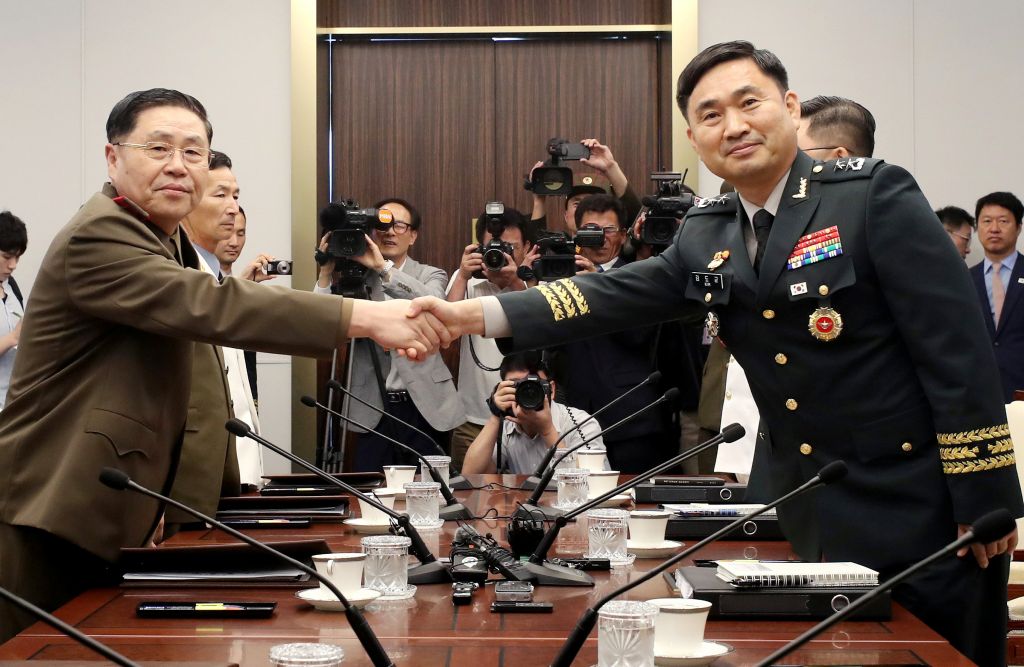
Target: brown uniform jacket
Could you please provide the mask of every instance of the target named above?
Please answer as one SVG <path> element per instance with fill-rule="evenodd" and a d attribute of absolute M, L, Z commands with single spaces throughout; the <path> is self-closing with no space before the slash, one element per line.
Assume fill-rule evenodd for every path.
<path fill-rule="evenodd" d="M 155 226 L 138 219 L 111 201 L 116 192 L 108 185 L 88 201 L 54 239 L 43 260 L 26 316 L 7 403 L 0 417 L 0 522 L 43 529 L 111 561 L 123 546 L 142 546 L 154 525 L 160 508 L 155 502 L 104 487 L 97 479 L 103 466 L 119 467 L 142 485 L 167 492 L 171 484 L 187 414 L 194 340 L 282 354 L 325 356 L 344 340 L 352 305 L 344 299 L 233 280 L 221 284 L 202 272 L 180 267 L 166 244 L 166 236 Z"/>

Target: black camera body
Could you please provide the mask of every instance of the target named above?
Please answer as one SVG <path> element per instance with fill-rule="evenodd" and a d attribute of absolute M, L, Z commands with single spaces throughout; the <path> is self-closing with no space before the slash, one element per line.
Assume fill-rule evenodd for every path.
<path fill-rule="evenodd" d="M 545 401 L 553 395 L 550 381 L 542 379 L 536 375 L 529 375 L 514 382 L 515 400 L 519 407 L 525 410 L 541 411 L 544 407 Z"/>
<path fill-rule="evenodd" d="M 699 200 L 683 183 L 684 176 L 676 172 L 654 172 L 651 177 L 658 187 L 655 197 L 644 197 L 643 204 L 648 207 L 641 233 L 640 240 L 648 245 L 663 248 L 671 245 L 681 222 L 687 213 Z"/>
<path fill-rule="evenodd" d="M 547 151 L 551 158 L 559 160 L 575 160 L 588 159 L 591 155 L 590 149 L 586 146 L 579 142 L 573 142 L 559 138 L 552 138 L 547 145 Z"/>
<path fill-rule="evenodd" d="M 512 256 L 514 250 L 511 244 L 497 239 L 493 239 L 486 244 L 481 243 L 478 247 L 477 252 L 483 255 L 483 261 L 486 269 L 490 271 L 500 271 L 508 262 L 506 255 Z"/>
<path fill-rule="evenodd" d="M 573 188 L 573 173 L 571 169 L 560 165 L 564 161 L 585 159 L 590 157 L 591 153 L 589 148 L 580 143 L 558 138 L 551 138 L 547 144 L 547 151 L 549 158 L 543 165 L 533 170 L 532 178 L 524 182 L 524 188 L 542 196 L 569 195 Z"/>
<path fill-rule="evenodd" d="M 531 279 L 546 281 L 573 276 L 577 270 L 575 262 L 575 241 L 563 232 L 556 232 L 540 231 L 536 241 L 541 255 L 533 262 Z"/>
<path fill-rule="evenodd" d="M 331 232 L 326 253 L 334 260 L 360 256 L 367 252 L 366 236 L 370 234 L 377 223 L 388 224 L 392 221 L 390 212 L 385 209 L 361 208 L 352 200 L 344 200 L 339 203 L 331 203 L 321 210 L 319 218 L 323 232 Z"/>
<path fill-rule="evenodd" d="M 593 223 L 589 223 L 579 228 L 573 242 L 581 248 L 586 247 L 602 247 L 604 243 L 604 229 Z"/>
<path fill-rule="evenodd" d="M 272 260 L 267 263 L 266 272 L 267 275 L 293 275 L 292 260 Z"/>

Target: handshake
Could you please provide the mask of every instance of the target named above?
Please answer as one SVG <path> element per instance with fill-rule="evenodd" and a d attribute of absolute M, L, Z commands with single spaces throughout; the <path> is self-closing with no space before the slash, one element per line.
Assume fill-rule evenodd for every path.
<path fill-rule="evenodd" d="M 413 360 L 421 361 L 441 348 L 447 348 L 453 341 L 466 334 L 484 334 L 483 310 L 478 298 L 451 303 L 435 297 L 420 297 L 411 301 L 397 299 L 385 301 L 352 300 L 352 309 L 347 336 L 351 338 L 369 337 L 387 350 L 396 350 L 398 354 Z"/>

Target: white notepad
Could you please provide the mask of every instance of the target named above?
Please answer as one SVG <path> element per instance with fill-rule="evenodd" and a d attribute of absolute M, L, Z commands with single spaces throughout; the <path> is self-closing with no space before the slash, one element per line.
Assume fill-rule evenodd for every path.
<path fill-rule="evenodd" d="M 753 560 L 737 560 L 733 561 L 718 561 L 717 577 L 737 587 L 823 587 L 874 586 L 878 585 L 878 573 L 870 568 L 851 562 L 814 563 L 798 562 L 769 562 Z"/>

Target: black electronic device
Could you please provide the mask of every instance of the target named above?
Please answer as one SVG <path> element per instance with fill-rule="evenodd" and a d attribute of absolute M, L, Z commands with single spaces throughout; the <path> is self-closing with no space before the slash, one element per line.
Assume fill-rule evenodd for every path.
<path fill-rule="evenodd" d="M 552 396 L 551 382 L 531 374 L 514 382 L 515 400 L 519 407 L 525 410 L 540 411 L 544 408 L 546 400 Z"/>
<path fill-rule="evenodd" d="M 450 581 L 450 575 L 447 567 L 438 560 L 426 545 L 407 514 L 397 512 L 393 509 L 379 502 L 376 498 L 364 493 L 289 451 L 278 446 L 253 431 L 245 422 L 234 418 L 227 421 L 224 427 L 237 437 L 248 437 L 330 484 L 343 489 L 389 516 L 397 525 L 403 534 L 411 539 L 410 553 L 417 557 L 419 564 L 409 567 L 409 583 L 416 584 L 438 583 Z"/>
<path fill-rule="evenodd" d="M 459 557 L 471 556 L 485 562 L 489 571 L 500 574 L 508 580 L 519 581 L 533 581 L 533 577 L 529 571 L 512 552 L 500 546 L 490 534 L 482 535 L 471 526 L 464 524 L 457 529 L 455 538 L 452 543 L 451 554 L 453 561 Z"/>
<path fill-rule="evenodd" d="M 483 583 L 488 579 L 489 570 L 486 560 L 480 555 L 476 555 L 469 553 L 459 553 L 451 555 L 451 560 L 452 564 L 450 568 L 451 577 L 454 582 Z"/>
<path fill-rule="evenodd" d="M 525 189 L 541 196 L 570 195 L 573 189 L 573 172 L 571 168 L 561 166 L 561 162 L 590 158 L 590 149 L 581 143 L 558 138 L 553 138 L 547 142 L 546 150 L 549 157 L 542 165 L 535 168 L 531 176 L 524 184 Z"/>
<path fill-rule="evenodd" d="M 344 605 L 346 617 L 354 633 L 373 664 L 377 667 L 390 667 L 394 665 L 358 607 L 351 604 L 334 583 L 306 564 L 290 557 L 178 501 L 149 489 L 135 482 L 123 471 L 105 466 L 98 477 L 104 485 L 114 490 L 129 490 L 155 499 L 180 510 L 227 533 L 239 540 L 266 553 L 276 557 L 317 580 L 331 592 Z M 230 421 L 237 422 L 248 428 L 242 421 L 235 419 Z"/>
<path fill-rule="evenodd" d="M 725 480 L 720 477 L 715 476 L 695 475 L 685 475 L 681 476 L 659 476 L 652 478 L 653 484 L 661 486 L 663 485 L 672 486 L 712 486 L 719 487 L 725 485 Z"/>
<path fill-rule="evenodd" d="M 586 571 L 606 571 L 611 569 L 611 563 L 610 559 L 604 558 L 584 558 L 554 558 L 549 561 L 555 564 Z"/>
<path fill-rule="evenodd" d="M 666 530 L 666 539 L 675 540 L 686 540 L 702 538 L 714 533 L 735 519 L 735 515 L 731 516 L 702 516 L 686 517 L 674 515 L 669 518 Z M 732 532 L 722 538 L 724 540 L 742 540 L 781 541 L 786 539 L 776 516 L 759 516 L 743 523 L 740 531 Z"/>
<path fill-rule="evenodd" d="M 266 275 L 292 275 L 293 271 L 293 264 L 291 260 L 270 260 L 266 266 Z"/>
<path fill-rule="evenodd" d="M 573 239 L 576 246 L 583 248 L 585 247 L 598 248 L 603 247 L 605 234 L 603 229 L 595 223 L 588 223 L 578 229 Z"/>
<path fill-rule="evenodd" d="M 211 602 L 207 601 L 183 602 L 161 600 L 139 602 L 136 608 L 136 616 L 140 618 L 268 618 L 272 616 L 278 603 L 270 602 Z"/>
<path fill-rule="evenodd" d="M 367 249 L 366 237 L 379 225 L 387 225 L 393 223 L 393 216 L 387 209 L 361 208 L 352 200 L 348 199 L 330 203 L 320 211 L 319 217 L 322 233 L 330 233 L 326 252 L 330 258 L 335 260 L 355 257 L 363 255 Z"/>
<path fill-rule="evenodd" d="M 313 524 L 310 518 L 269 518 L 257 519 L 225 519 L 223 523 L 234 528 L 250 530 L 255 529 L 263 529 L 267 530 L 280 529 L 301 529 L 308 528 Z"/>
<path fill-rule="evenodd" d="M 452 584 L 452 599 L 453 605 L 458 606 L 468 605 L 472 603 L 472 596 L 474 591 L 479 588 L 479 584 L 474 582 L 463 582 L 457 581 Z"/>
<path fill-rule="evenodd" d="M 549 602 L 515 602 L 511 601 L 507 602 L 500 601 L 496 601 L 491 604 L 491 613 L 553 613 L 553 603 Z"/>
<path fill-rule="evenodd" d="M 672 244 L 684 215 L 700 201 L 689 188 L 682 183 L 686 175 L 675 172 L 656 172 L 651 174 L 651 179 L 656 185 L 656 194 L 652 197 L 645 197 L 642 202 L 647 209 L 644 219 L 640 240 L 649 245 L 659 248 L 665 248 Z"/>
<path fill-rule="evenodd" d="M 523 581 L 502 581 L 495 584 L 495 599 L 498 601 L 522 601 L 527 602 L 532 600 L 533 596 L 534 587 L 532 583 Z"/>
<path fill-rule="evenodd" d="M 703 485 L 697 485 L 685 483 L 674 484 L 667 480 L 687 478 L 659 478 L 665 482 L 643 483 L 636 487 L 636 503 L 666 504 L 683 503 L 745 503 L 746 485 L 735 483 L 725 483 L 719 478 L 719 484 Z"/>
<path fill-rule="evenodd" d="M 532 279 L 548 281 L 574 276 L 579 269 L 576 265 L 576 247 L 601 247 L 604 242 L 604 231 L 594 225 L 595 228 L 579 230 L 575 236 L 570 236 L 564 232 L 538 231 L 535 242 L 540 255 L 532 264 L 525 279 Z"/>

